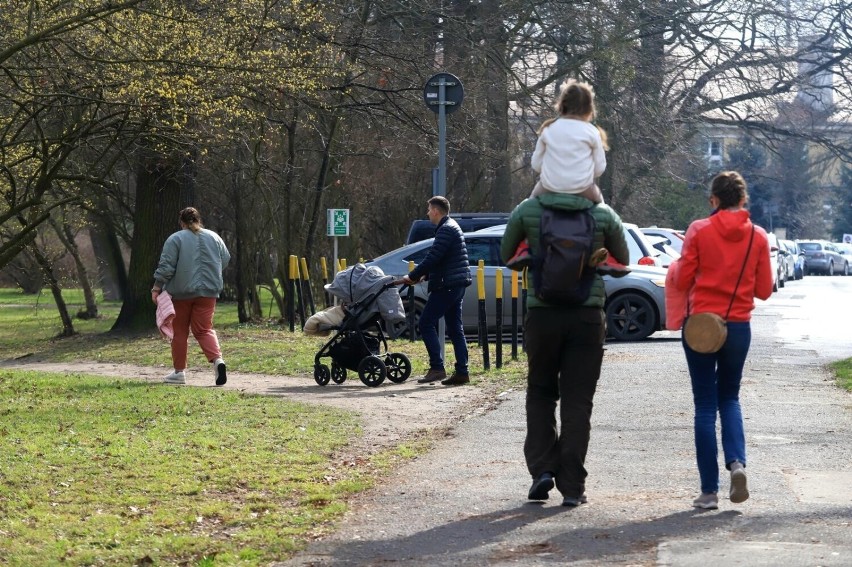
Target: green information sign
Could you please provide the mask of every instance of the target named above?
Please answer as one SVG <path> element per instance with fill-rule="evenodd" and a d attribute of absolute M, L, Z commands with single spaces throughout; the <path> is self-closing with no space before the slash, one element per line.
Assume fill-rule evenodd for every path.
<path fill-rule="evenodd" d="M 349 236 L 349 209 L 327 209 L 327 236 Z"/>

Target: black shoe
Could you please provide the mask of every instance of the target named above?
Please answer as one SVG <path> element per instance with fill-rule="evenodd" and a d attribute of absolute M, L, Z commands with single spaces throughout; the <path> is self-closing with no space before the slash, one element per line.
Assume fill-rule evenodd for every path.
<path fill-rule="evenodd" d="M 587 503 L 587 498 L 585 494 L 583 494 L 578 497 L 565 496 L 562 502 L 562 506 L 570 507 L 574 507 Z"/>
<path fill-rule="evenodd" d="M 470 379 L 469 374 L 465 374 L 454 372 L 450 377 L 440 382 L 444 385 L 461 385 L 469 383 Z"/>
<path fill-rule="evenodd" d="M 538 479 L 534 480 L 529 491 L 528 496 L 528 500 L 547 500 L 549 497 L 549 491 L 554 488 L 555 484 L 553 474 L 549 472 L 545 472 L 540 475 Z"/>
<path fill-rule="evenodd" d="M 445 370 L 441 369 L 430 369 L 425 376 L 417 380 L 417 383 L 422 384 L 427 384 L 446 379 L 446 374 Z"/>
<path fill-rule="evenodd" d="M 226 384 L 227 380 L 226 367 L 225 363 L 221 359 L 217 359 L 214 363 L 216 374 L 216 378 L 215 383 L 218 387 Z"/>

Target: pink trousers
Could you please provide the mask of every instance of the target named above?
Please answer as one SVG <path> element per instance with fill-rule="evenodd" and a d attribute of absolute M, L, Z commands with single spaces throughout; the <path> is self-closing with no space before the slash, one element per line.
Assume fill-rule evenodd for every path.
<path fill-rule="evenodd" d="M 185 370 L 187 363 L 188 337 L 190 330 L 210 363 L 222 356 L 216 332 L 212 328 L 216 302 L 216 298 L 202 297 L 183 300 L 173 300 L 175 311 L 175 316 L 173 321 L 174 337 L 171 343 L 173 363 L 175 370 Z"/>

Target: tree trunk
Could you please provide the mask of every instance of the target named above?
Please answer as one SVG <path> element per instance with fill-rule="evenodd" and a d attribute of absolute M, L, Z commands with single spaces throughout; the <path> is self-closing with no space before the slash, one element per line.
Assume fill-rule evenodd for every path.
<path fill-rule="evenodd" d="M 336 113 L 332 118 L 325 144 L 323 148 L 322 163 L 317 177 L 314 200 L 310 218 L 307 238 L 305 244 L 305 256 L 309 261 L 313 255 L 313 250 L 316 231 L 320 216 L 323 199 L 322 200 L 324 190 L 327 184 L 328 173 L 332 157 L 331 156 L 332 148 L 336 140 L 337 129 L 339 122 L 339 117 Z"/>
<path fill-rule="evenodd" d="M 492 0 L 481 3 L 482 16 L 481 20 L 486 23 L 483 34 L 487 39 L 484 48 L 487 54 L 485 72 L 486 122 L 488 126 L 488 146 L 491 163 L 490 203 L 492 211 L 511 211 L 515 204 L 511 189 L 511 180 L 509 160 L 509 125 L 508 114 L 509 108 L 508 93 L 509 89 L 507 59 L 507 40 L 499 2 Z"/>
<path fill-rule="evenodd" d="M 54 275 L 52 267 L 47 259 L 36 246 L 32 246 L 31 250 L 44 275 L 45 279 L 51 290 L 62 324 L 62 330 L 58 336 L 61 337 L 69 337 L 75 334 L 72 320 L 61 292 L 61 288 L 58 281 Z"/>
<path fill-rule="evenodd" d="M 111 331 L 126 332 L 136 332 L 155 329 L 155 306 L 150 299 L 150 290 L 161 250 L 166 238 L 178 228 L 178 214 L 181 208 L 182 196 L 176 168 L 165 156 L 151 155 L 141 158 L 137 170 L 136 201 L 129 273 L 121 311 Z"/>
<path fill-rule="evenodd" d="M 127 272 L 118 237 L 113 227 L 100 214 L 90 213 L 89 234 L 97 264 L 99 282 L 105 300 L 118 301 L 122 299 L 122 293 L 127 285 Z M 108 210 L 105 204 L 99 210 Z"/>
<path fill-rule="evenodd" d="M 80 256 L 79 249 L 75 241 L 75 238 L 68 225 L 64 222 L 60 224 L 57 220 L 51 218 L 50 223 L 65 248 L 71 255 L 73 259 L 77 273 L 78 282 L 82 289 L 85 301 L 85 308 L 77 314 L 78 318 L 85 319 L 90 319 L 97 318 L 99 314 L 98 308 L 94 292 L 85 266 Z"/>

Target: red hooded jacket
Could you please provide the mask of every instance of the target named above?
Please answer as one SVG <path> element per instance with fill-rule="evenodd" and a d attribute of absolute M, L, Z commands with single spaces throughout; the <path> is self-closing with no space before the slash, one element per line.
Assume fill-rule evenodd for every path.
<path fill-rule="evenodd" d="M 712 312 L 732 322 L 746 322 L 750 320 L 755 297 L 765 300 L 771 296 L 773 284 L 768 239 L 765 231 L 751 222 L 748 211 L 743 209 L 734 211 L 721 210 L 712 216 L 692 222 L 686 233 L 681 256 L 676 269 L 672 274 L 671 281 L 677 290 L 689 293 L 689 313 Z M 743 266 L 752 230 L 754 226 L 754 239 L 743 271 Z M 736 296 L 728 313 L 736 286 Z M 737 280 L 742 270 L 742 278 L 737 287 Z"/>

